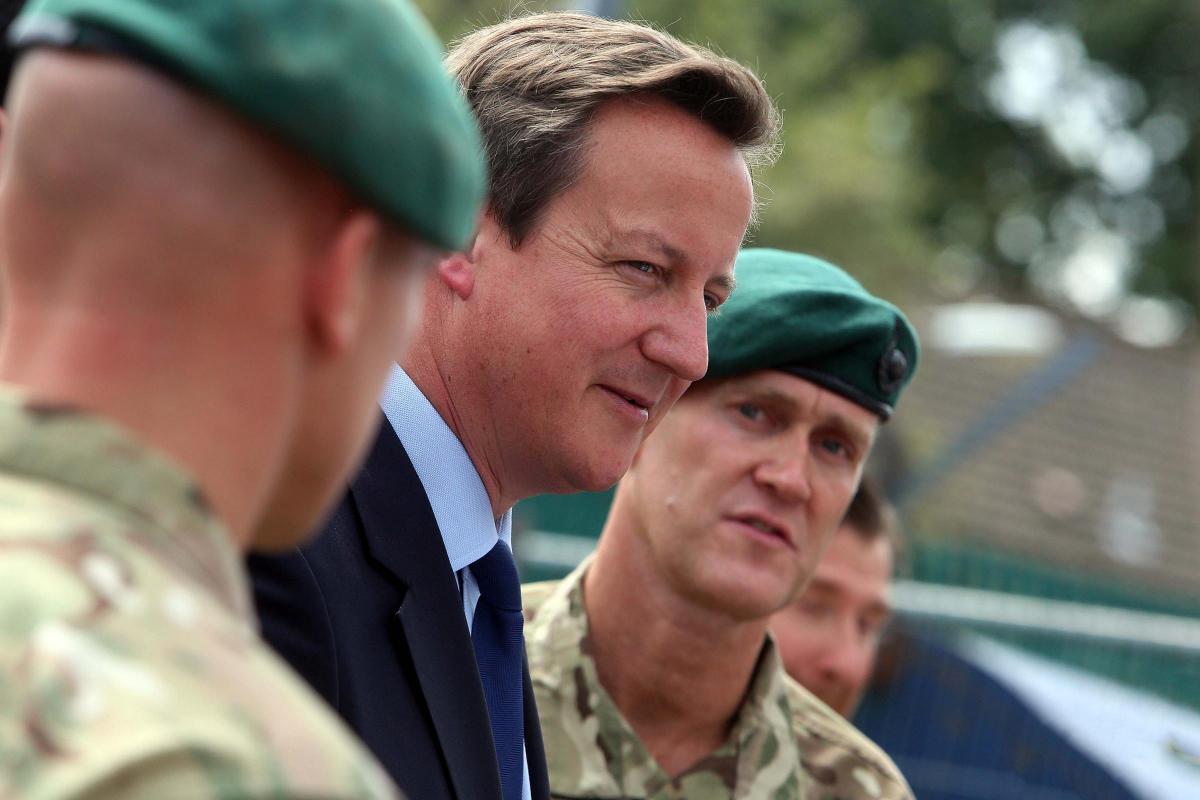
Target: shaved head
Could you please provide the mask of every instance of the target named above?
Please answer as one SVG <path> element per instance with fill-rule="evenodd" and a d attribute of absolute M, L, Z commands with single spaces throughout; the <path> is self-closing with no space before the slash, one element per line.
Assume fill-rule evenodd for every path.
<path fill-rule="evenodd" d="M 198 90 L 134 62 L 85 53 L 40 48 L 21 58 L 14 79 L 8 127 L 0 144 L 0 257 L 4 307 L 0 319 L 0 378 L 105 413 L 184 462 L 197 475 L 242 544 L 286 546 L 309 533 L 369 438 L 377 389 L 416 321 L 421 285 L 435 251 L 380 218 L 320 165 Z"/>
<path fill-rule="evenodd" d="M 103 281 L 129 303 L 143 295 L 154 303 L 170 302 L 174 295 L 192 297 L 205 285 L 227 291 L 221 284 L 250 261 L 262 265 L 294 260 L 283 250 L 303 248 L 302 232 L 314 238 L 332 227 L 337 206 L 346 204 L 345 194 L 316 168 L 205 97 L 137 66 L 107 58 L 40 50 L 27 56 L 19 66 L 10 104 L 12 117 L 3 152 L 4 193 L 0 194 L 0 226 L 9 233 L 6 244 L 13 270 L 36 269 L 37 275 L 22 275 L 18 285 L 48 289 L 57 276 L 45 272 L 48 264 L 61 264 L 77 280 L 81 264 L 104 265 Z M 110 264 L 97 257 L 96 249 L 108 247 L 127 255 Z M 134 251 L 150 257 L 132 259 Z M 123 264 L 133 274 L 121 274 Z"/>

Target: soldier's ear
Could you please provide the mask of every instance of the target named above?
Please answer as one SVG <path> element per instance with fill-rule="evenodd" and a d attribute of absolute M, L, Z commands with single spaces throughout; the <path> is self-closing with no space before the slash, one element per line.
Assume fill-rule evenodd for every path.
<path fill-rule="evenodd" d="M 357 210 L 348 214 L 339 225 L 324 251 L 317 254 L 306 271 L 303 291 L 305 323 L 311 338 L 319 349 L 329 353 L 340 353 L 350 348 L 358 337 L 363 318 L 370 283 L 369 279 L 382 234 L 382 223 L 373 212 Z"/>

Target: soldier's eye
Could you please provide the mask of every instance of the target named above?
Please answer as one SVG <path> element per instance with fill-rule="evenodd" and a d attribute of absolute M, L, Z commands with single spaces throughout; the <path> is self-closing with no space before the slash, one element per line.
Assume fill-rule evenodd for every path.
<path fill-rule="evenodd" d="M 758 406 L 752 403 L 743 403 L 738 406 L 738 413 L 747 419 L 754 421 L 761 419 L 763 415 L 763 410 Z"/>

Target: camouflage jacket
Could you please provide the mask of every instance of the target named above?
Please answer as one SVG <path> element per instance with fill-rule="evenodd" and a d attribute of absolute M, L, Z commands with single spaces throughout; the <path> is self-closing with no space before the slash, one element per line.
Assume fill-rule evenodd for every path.
<path fill-rule="evenodd" d="M 748 693 L 726 743 L 680 775 L 672 777 L 664 773 L 630 727 L 599 681 L 590 652 L 588 626 L 583 604 L 583 578 L 587 561 L 564 580 L 523 586 L 528 658 L 545 744 L 553 798 L 646 798 L 652 800 L 779 800 L 801 798 L 808 800 L 902 800 L 913 797 L 905 781 L 890 759 L 855 728 L 787 676 L 769 636 L 763 648 Z"/>
<path fill-rule="evenodd" d="M 210 798 L 380 798 L 396 796 L 387 777 L 335 716 L 268 650 L 257 635 L 239 553 L 191 480 L 163 457 L 143 447 L 114 426 L 82 412 L 32 402 L 10 387 L 0 387 L 0 798 L 38 800 L 97 798 L 206 800 Z"/>

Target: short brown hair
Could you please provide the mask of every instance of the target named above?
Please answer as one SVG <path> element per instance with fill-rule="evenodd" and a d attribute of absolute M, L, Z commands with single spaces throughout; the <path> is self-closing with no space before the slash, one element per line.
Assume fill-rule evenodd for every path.
<path fill-rule="evenodd" d="M 891 544 L 893 551 L 899 550 L 898 527 L 895 509 L 883 496 L 878 487 L 870 477 L 864 476 L 850 504 L 842 522 L 843 527 L 847 527 L 863 540 L 869 543 L 884 537 Z"/>
<path fill-rule="evenodd" d="M 778 149 L 778 114 L 760 81 L 747 67 L 645 25 L 568 12 L 549 12 L 513 18 L 467 35 L 452 47 L 445 63 L 459 82 L 482 128 L 489 173 L 491 211 L 516 247 L 531 230 L 548 201 L 580 177 L 591 118 L 602 102 L 634 94 L 660 97 L 680 107 L 732 141 L 752 170 L 774 159 Z"/>

